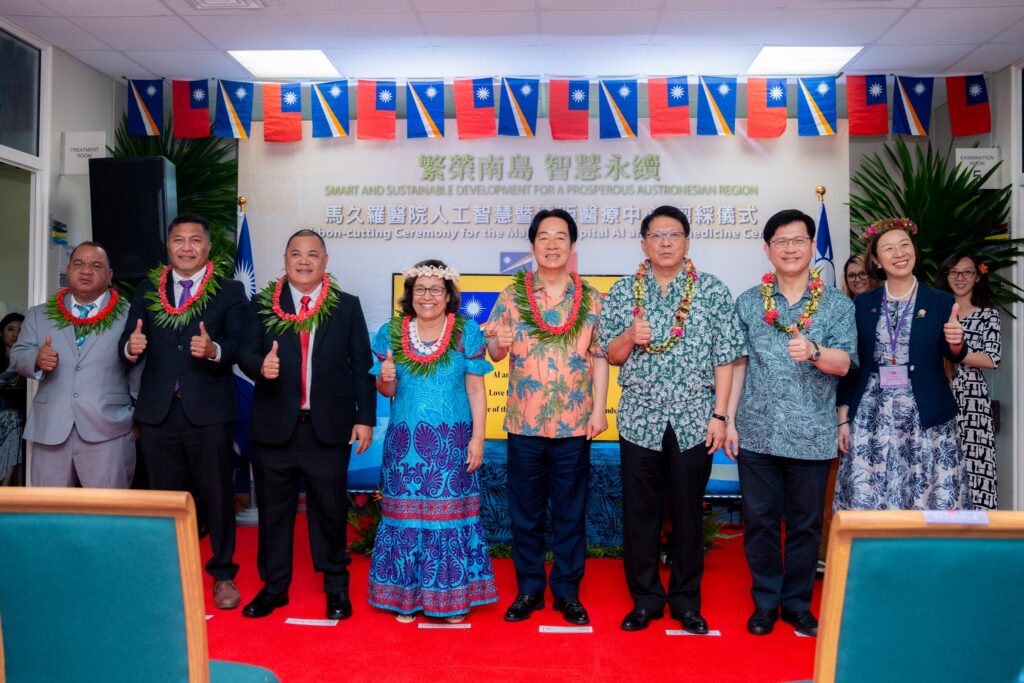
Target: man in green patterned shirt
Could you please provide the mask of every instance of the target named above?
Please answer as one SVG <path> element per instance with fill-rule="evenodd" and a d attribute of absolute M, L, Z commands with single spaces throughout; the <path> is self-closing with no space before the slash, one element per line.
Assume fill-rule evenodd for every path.
<path fill-rule="evenodd" d="M 688 258 L 690 225 L 686 215 L 674 206 L 656 208 L 641 224 L 641 248 L 647 258 L 634 275 L 621 278 L 608 293 L 599 327 L 599 341 L 611 364 L 621 365 L 618 382 L 623 387 L 618 412 L 623 490 L 624 568 L 634 607 L 621 623 L 626 631 L 643 630 L 652 619 L 662 618 L 665 602 L 688 633 L 707 634 L 707 622 L 701 614 L 700 586 L 703 570 L 703 495 L 710 475 L 712 455 L 723 444 L 726 428 L 725 415 L 732 377 L 731 363 L 746 353 L 746 341 L 728 288 L 715 276 L 698 270 Z M 661 582 L 658 568 L 662 511 L 667 494 L 672 518 L 670 582 L 667 593 Z"/>

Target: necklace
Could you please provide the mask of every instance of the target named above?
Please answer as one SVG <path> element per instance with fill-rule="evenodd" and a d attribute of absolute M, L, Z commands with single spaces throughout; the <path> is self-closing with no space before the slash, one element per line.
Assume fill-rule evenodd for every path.
<path fill-rule="evenodd" d="M 887 280 L 884 284 L 886 296 L 889 301 L 906 301 L 911 298 L 916 290 L 918 282 L 914 276 L 912 284 L 905 294 L 898 296 L 893 295 L 889 286 L 889 282 Z"/>
<path fill-rule="evenodd" d="M 179 306 L 173 307 L 167 297 L 167 282 L 173 266 L 157 267 L 150 271 L 149 279 L 154 291 L 147 292 L 144 297 L 151 302 L 146 308 L 154 313 L 154 321 L 158 326 L 179 329 L 185 326 L 195 317 L 202 313 L 211 298 L 217 294 L 218 284 L 214 276 L 214 265 L 212 261 L 207 261 L 203 276 L 194 293 Z"/>
<path fill-rule="evenodd" d="M 689 315 L 699 275 L 695 266 L 690 259 L 684 258 L 684 267 L 686 274 L 686 281 L 683 293 L 674 315 L 673 324 L 666 339 L 660 342 L 650 344 L 643 348 L 648 353 L 659 354 L 670 350 L 684 334 L 685 324 Z M 640 264 L 635 274 L 633 287 L 634 303 L 633 313 L 634 317 L 644 309 L 646 276 L 650 266 L 650 259 L 645 259 Z"/>
<path fill-rule="evenodd" d="M 450 313 L 446 316 L 441 335 L 435 343 L 429 344 L 420 340 L 416 329 L 416 320 L 402 314 L 394 316 L 389 323 L 390 347 L 393 353 L 393 360 L 407 368 L 412 375 L 425 376 L 431 374 L 438 366 L 447 364 L 449 360 L 448 351 L 455 349 L 461 341 L 465 318 Z"/>
<path fill-rule="evenodd" d="M 294 314 L 285 312 L 280 303 L 287 277 L 283 276 L 276 281 L 270 283 L 258 293 L 259 307 L 258 311 L 263 318 L 267 330 L 278 335 L 290 329 L 297 334 L 304 331 L 308 332 L 322 323 L 333 311 L 338 304 L 340 289 L 330 276 L 326 274 L 322 278 L 320 292 L 315 302 L 305 313 L 299 312 Z"/>
<path fill-rule="evenodd" d="M 574 288 L 571 309 L 563 325 L 554 326 L 545 322 L 536 300 L 534 286 L 534 272 L 525 273 L 521 271 L 514 276 L 513 288 L 515 304 L 522 322 L 527 326 L 529 335 L 539 341 L 547 343 L 563 343 L 576 339 L 586 320 L 586 315 L 580 315 L 581 311 L 589 311 L 592 296 L 589 288 L 585 287 L 577 272 L 569 273 Z"/>
<path fill-rule="evenodd" d="M 84 318 L 79 318 L 73 315 L 67 308 L 64 302 L 66 295 L 70 292 L 70 288 L 63 288 L 46 302 L 47 317 L 55 322 L 58 328 L 64 328 L 70 325 L 74 326 L 76 335 L 83 337 L 93 332 L 101 332 L 109 329 L 125 307 L 125 303 L 116 290 L 112 288 L 108 289 L 109 299 L 105 307 L 94 315 Z"/>
<path fill-rule="evenodd" d="M 420 337 L 418 331 L 418 319 L 411 320 L 409 324 L 409 332 L 410 342 L 415 350 L 422 356 L 428 356 L 436 351 L 439 341 L 444 338 L 448 327 L 448 315 L 442 321 L 442 327 L 437 339 L 430 342 L 424 342 Z"/>
<path fill-rule="evenodd" d="M 776 277 L 774 273 L 766 273 L 762 278 L 762 283 L 760 287 L 765 312 L 764 319 L 765 323 L 784 333 L 791 334 L 798 328 L 806 331 L 811 326 L 814 314 L 818 311 L 820 299 L 824 292 L 824 285 L 820 277 L 821 268 L 810 270 L 810 276 L 807 287 L 811 296 L 804 309 L 795 323 L 788 326 L 782 325 L 779 321 L 779 315 L 774 298 L 774 293 Z"/>

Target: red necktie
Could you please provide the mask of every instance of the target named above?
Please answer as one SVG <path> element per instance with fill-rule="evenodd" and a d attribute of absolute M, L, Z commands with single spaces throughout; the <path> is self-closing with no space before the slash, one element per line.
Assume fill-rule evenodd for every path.
<path fill-rule="evenodd" d="M 300 408 L 306 404 L 307 400 L 306 392 L 308 367 L 307 366 L 307 359 L 309 347 L 309 339 L 310 335 L 308 330 L 301 330 L 299 334 L 301 351 L 301 393 Z M 309 310 L 309 304 L 311 300 L 310 296 L 303 296 L 300 300 L 301 305 L 300 314 L 306 314 Z"/>

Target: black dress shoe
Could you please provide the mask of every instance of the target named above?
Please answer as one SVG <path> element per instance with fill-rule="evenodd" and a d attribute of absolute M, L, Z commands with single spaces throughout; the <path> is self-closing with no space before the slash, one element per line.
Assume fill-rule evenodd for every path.
<path fill-rule="evenodd" d="M 518 622 L 528 619 L 533 612 L 544 608 L 545 604 L 542 596 L 519 593 L 504 615 L 504 619 L 509 622 Z"/>
<path fill-rule="evenodd" d="M 634 608 L 631 612 L 626 615 L 621 624 L 622 630 L 629 631 L 639 631 L 647 628 L 650 621 L 660 619 L 664 616 L 662 611 L 652 611 L 641 608 Z"/>
<path fill-rule="evenodd" d="M 553 605 L 554 610 L 563 614 L 563 618 L 569 623 L 577 625 L 584 625 L 589 623 L 589 617 L 586 610 L 577 597 L 567 597 L 565 598 L 555 598 Z"/>
<path fill-rule="evenodd" d="M 783 610 L 781 613 L 781 619 L 795 627 L 798 633 L 807 636 L 817 636 L 818 632 L 818 621 L 809 610 L 790 612 Z"/>
<path fill-rule="evenodd" d="M 289 601 L 287 593 L 278 594 L 271 592 L 265 588 L 260 590 L 254 599 L 244 607 L 242 614 L 244 617 L 255 618 L 261 618 L 271 615 L 276 608 L 288 605 Z"/>
<path fill-rule="evenodd" d="M 708 626 L 706 621 L 698 611 L 694 610 L 687 610 L 681 615 L 677 615 L 673 614 L 673 618 L 678 619 L 681 623 L 685 631 L 692 634 L 701 635 L 706 635 L 708 632 Z"/>
<path fill-rule="evenodd" d="M 766 635 L 772 632 L 774 624 L 778 617 L 778 609 L 756 608 L 746 623 L 748 632 L 754 635 Z"/>
<path fill-rule="evenodd" d="M 333 619 L 342 620 L 347 619 L 352 616 L 352 606 L 348 596 L 342 593 L 336 593 L 328 592 L 326 596 L 326 615 L 327 619 Z"/>

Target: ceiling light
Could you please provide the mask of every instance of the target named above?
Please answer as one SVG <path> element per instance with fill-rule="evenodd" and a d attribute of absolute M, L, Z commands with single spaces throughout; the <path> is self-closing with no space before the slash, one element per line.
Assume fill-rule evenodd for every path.
<path fill-rule="evenodd" d="M 298 77 L 315 78 L 340 76 L 338 71 L 321 50 L 231 50 L 227 52 L 256 78 L 289 78 Z"/>
<path fill-rule="evenodd" d="M 747 70 L 748 75 L 792 75 L 837 74 L 862 50 L 862 46 L 826 46 L 822 47 L 800 46 L 764 46 Z"/>
<path fill-rule="evenodd" d="M 188 0 L 189 4 L 196 10 L 260 10 L 265 9 L 265 5 L 262 0 Z"/>

